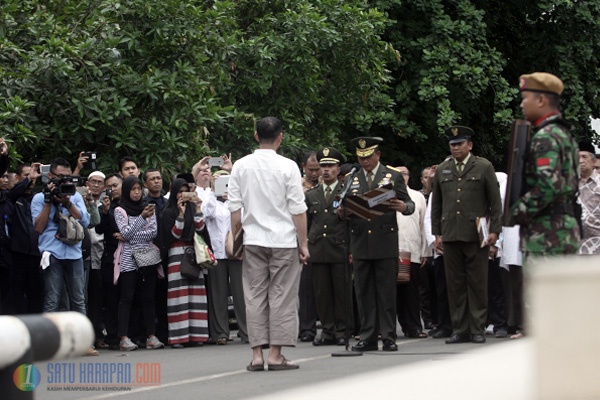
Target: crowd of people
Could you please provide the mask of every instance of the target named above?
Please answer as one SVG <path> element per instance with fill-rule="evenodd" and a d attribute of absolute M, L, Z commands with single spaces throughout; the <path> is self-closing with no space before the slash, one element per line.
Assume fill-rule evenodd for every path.
<path fill-rule="evenodd" d="M 213 189 L 215 180 L 230 173 L 232 163 L 227 156 L 222 156 L 223 168 L 212 176 L 207 157 L 198 162 L 192 172 L 174 175 L 168 193 L 164 193 L 162 173 L 150 167 L 142 175 L 134 158 L 126 157 L 121 160 L 116 172 L 107 174 L 90 168 L 89 154 L 80 153 L 75 170 L 64 158 L 56 158 L 48 165 L 24 163 L 16 169 L 14 185 L 8 182 L 8 147 L 2 139 L 0 151 L 1 193 L 0 207 L 4 215 L 0 248 L 2 264 L 0 282 L 1 314 L 39 313 L 70 310 L 87 314 L 94 328 L 96 340 L 88 355 L 97 355 L 97 349 L 134 350 L 138 348 L 159 349 L 167 345 L 176 348 L 201 345 L 208 342 L 224 345 L 230 340 L 229 297 L 233 294 L 238 335 L 242 342 L 248 343 L 240 259 L 228 259 L 225 250 L 226 237 L 230 227 L 230 214 L 226 207 L 227 193 L 217 197 Z M 209 243 L 220 264 L 214 271 L 204 271 L 195 279 L 185 278 L 179 271 L 185 251 L 192 248 L 197 233 Z M 61 222 L 58 214 L 74 218 L 83 229 L 82 238 L 69 240 L 61 235 Z"/>
<path fill-rule="evenodd" d="M 74 171 L 67 160 L 57 157 L 48 166 L 27 162 L 9 172 L 8 145 L 0 139 L 0 210 L 3 216 L 0 232 L 0 310 L 3 315 L 71 310 L 88 315 L 97 337 L 88 355 L 98 355 L 98 349 L 131 350 L 192 347 L 210 343 L 225 346 L 231 339 L 228 298 L 232 297 L 239 340 L 250 345 L 253 354 L 248 371 L 265 370 L 264 348 L 268 348 L 266 363 L 269 370 L 298 369 L 298 365 L 283 356 L 282 348 L 304 340 L 316 346 L 333 345 L 349 347 L 349 337 L 356 339 L 351 351 L 377 351 L 397 351 L 397 322 L 405 338 L 446 338 L 446 343 L 485 342 L 487 328 L 498 338 L 524 336 L 523 266 L 525 258 L 565 253 L 599 254 L 600 161 L 590 143 L 581 142 L 578 149 L 558 111 L 563 81 L 550 74 L 536 73 L 521 76 L 521 109 L 534 128 L 525 173 L 527 189 L 512 209 L 513 227 L 501 224 L 508 175 L 496 171 L 490 162 L 471 153 L 477 134 L 467 126 L 450 126 L 446 131 L 451 156 L 441 163 L 421 170 L 421 190 L 410 189 L 410 168 L 399 160 L 388 166 L 381 162 L 382 138 L 361 136 L 351 142 L 359 164 L 347 163 L 342 152 L 329 145 L 306 154 L 299 169 L 296 163 L 276 153 L 284 138 L 281 121 L 270 116 L 258 121 L 255 138 L 260 147 L 234 164 L 229 156 L 221 156 L 215 166 L 207 156 L 196 163 L 190 172 L 172 176 L 166 193 L 161 171 L 150 167 L 142 173 L 134 158 L 124 157 L 113 174 L 94 169 L 90 153 L 80 152 Z M 212 249 L 218 265 L 191 278 L 181 270 L 199 235 Z M 81 236 L 63 227 L 73 222 L 84 228 Z M 216 191 L 219 179 L 228 180 L 227 191 Z M 235 249 L 238 236 L 243 238 L 243 257 Z M 383 200 L 367 206 L 366 200 L 383 196 Z"/>

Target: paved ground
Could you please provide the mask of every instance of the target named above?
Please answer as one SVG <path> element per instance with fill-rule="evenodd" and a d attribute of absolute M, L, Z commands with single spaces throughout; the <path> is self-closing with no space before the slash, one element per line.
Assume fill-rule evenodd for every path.
<path fill-rule="evenodd" d="M 43 362 L 34 364 L 39 369 L 41 381 L 35 392 L 35 399 L 100 399 L 109 398 L 150 400 L 155 399 L 242 399 L 261 396 L 295 388 L 304 388 L 335 379 L 356 376 L 357 381 L 361 379 L 360 374 L 421 362 L 420 367 L 435 364 L 471 350 L 480 349 L 510 341 L 489 336 L 487 343 L 482 345 L 468 343 L 464 344 L 446 345 L 442 339 L 398 339 L 399 352 L 367 352 L 361 357 L 331 357 L 332 352 L 344 351 L 344 347 L 332 346 L 315 347 L 310 343 L 298 343 L 298 347 L 284 349 L 286 357 L 299 363 L 300 370 L 276 372 L 247 372 L 245 368 L 251 358 L 251 350 L 247 344 L 241 344 L 238 339 L 225 346 L 208 345 L 198 348 L 151 350 L 139 350 L 132 352 L 104 351 L 97 357 L 83 357 L 55 362 Z M 138 376 L 140 385 L 129 384 Z M 118 378 L 124 378 L 127 382 L 119 383 Z"/>

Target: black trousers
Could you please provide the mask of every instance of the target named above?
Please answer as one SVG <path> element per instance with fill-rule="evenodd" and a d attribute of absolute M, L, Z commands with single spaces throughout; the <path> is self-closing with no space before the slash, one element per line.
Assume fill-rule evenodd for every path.
<path fill-rule="evenodd" d="M 42 312 L 43 308 L 43 299 L 44 287 L 43 274 L 40 265 L 41 256 L 35 256 L 27 254 L 13 253 L 13 259 L 15 267 L 12 276 L 12 302 L 14 312 L 18 314 L 37 314 Z"/>
<path fill-rule="evenodd" d="M 506 291 L 508 290 L 509 280 L 508 271 L 500 267 L 500 258 L 496 258 L 492 260 L 489 260 L 488 275 L 488 309 L 487 324 L 494 324 L 494 332 L 501 328 L 506 329 L 508 328 L 508 302 L 506 296 Z"/>
<path fill-rule="evenodd" d="M 445 272 L 444 257 L 440 256 L 434 259 L 435 281 L 437 300 L 437 308 L 438 320 L 437 318 L 438 329 L 443 329 L 448 332 L 452 332 L 452 325 L 449 308 L 446 278 Z"/>
<path fill-rule="evenodd" d="M 119 337 L 128 336 L 131 308 L 135 295 L 140 297 L 142 307 L 142 311 L 145 329 L 148 336 L 155 334 L 155 312 L 154 297 L 156 278 L 156 273 L 149 273 L 144 276 L 137 271 L 121 272 L 119 279 L 121 283 L 121 295 L 118 308 L 118 323 Z"/>
<path fill-rule="evenodd" d="M 299 337 L 308 336 L 312 340 L 316 335 L 316 330 L 317 312 L 313 282 L 312 271 L 312 266 L 310 263 L 303 266 L 300 279 L 299 292 Z"/>
<path fill-rule="evenodd" d="M 98 269 L 90 269 L 89 274 L 89 279 L 87 289 L 87 307 L 86 309 L 88 317 L 92 323 L 95 334 L 96 341 L 103 340 L 103 312 L 102 289 L 102 272 Z"/>
<path fill-rule="evenodd" d="M 398 320 L 403 331 L 406 335 L 421 331 L 422 327 L 420 315 L 420 300 L 419 296 L 420 264 L 411 262 L 410 281 L 402 284 L 397 284 L 396 297 L 396 308 Z"/>
<path fill-rule="evenodd" d="M 523 330 L 524 326 L 524 307 L 523 284 L 523 270 L 522 266 L 510 265 L 509 280 L 509 306 L 508 319 L 509 333 L 513 334 L 520 330 Z"/>
<path fill-rule="evenodd" d="M 102 298 L 104 310 L 103 318 L 107 335 L 104 341 L 108 344 L 115 345 L 119 345 L 118 326 L 118 307 L 120 296 L 120 281 L 114 286 L 113 279 L 114 274 L 113 259 L 113 254 L 103 256 L 101 267 L 103 295 Z"/>
<path fill-rule="evenodd" d="M 437 306 L 437 297 L 435 275 L 435 268 L 433 258 L 429 257 L 427 260 L 425 265 L 420 268 L 419 288 L 421 315 L 423 321 L 426 325 L 430 323 L 436 325 L 438 324 Z"/>

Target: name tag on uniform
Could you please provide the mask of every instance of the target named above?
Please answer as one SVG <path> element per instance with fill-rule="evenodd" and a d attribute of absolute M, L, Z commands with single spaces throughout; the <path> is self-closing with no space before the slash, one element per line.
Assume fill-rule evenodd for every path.
<path fill-rule="evenodd" d="M 442 173 L 445 174 L 451 174 L 452 173 L 451 170 L 443 170 Z"/>

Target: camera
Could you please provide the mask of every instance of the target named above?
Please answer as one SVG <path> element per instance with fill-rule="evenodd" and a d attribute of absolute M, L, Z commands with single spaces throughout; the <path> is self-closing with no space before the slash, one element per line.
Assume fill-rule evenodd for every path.
<path fill-rule="evenodd" d="M 224 159 L 221 157 L 211 157 L 208 159 L 208 163 L 209 167 L 220 167 L 224 165 Z"/>
<path fill-rule="evenodd" d="M 182 199 L 183 201 L 187 201 L 191 200 L 195 198 L 195 192 L 183 192 L 182 195 Z"/>
<path fill-rule="evenodd" d="M 68 176 L 60 178 L 49 179 L 46 175 L 47 181 L 45 184 L 44 190 L 45 202 L 51 202 L 53 196 L 70 196 L 74 195 L 77 191 L 77 186 L 84 186 L 87 180 L 85 177 L 73 176 Z M 50 183 L 54 183 L 54 187 L 51 191 L 48 186 Z"/>
<path fill-rule="evenodd" d="M 40 167 L 39 171 L 41 176 L 41 180 L 43 184 L 47 185 L 49 182 L 48 174 L 50 171 L 50 164 L 41 164 Z"/>
<path fill-rule="evenodd" d="M 84 164 L 83 170 L 93 170 L 95 171 L 97 168 L 96 164 L 97 154 L 94 152 L 82 152 L 81 156 L 83 157 L 87 157 L 88 159 Z"/>
<path fill-rule="evenodd" d="M 112 201 L 112 189 L 111 187 L 107 187 L 105 190 L 105 193 L 108 198 Z"/>

